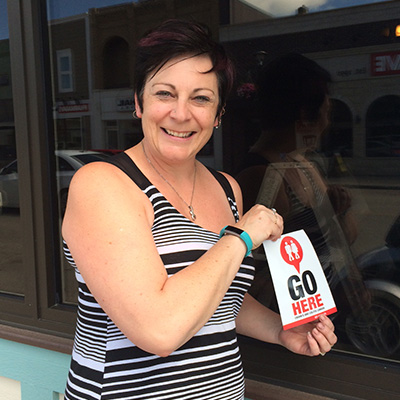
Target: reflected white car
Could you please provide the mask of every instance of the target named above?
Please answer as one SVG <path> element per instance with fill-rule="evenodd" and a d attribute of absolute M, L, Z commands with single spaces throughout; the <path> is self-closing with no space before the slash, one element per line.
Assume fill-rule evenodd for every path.
<path fill-rule="evenodd" d="M 65 210 L 66 200 L 67 200 L 69 184 L 75 172 L 85 164 L 95 161 L 102 161 L 110 156 L 100 152 L 72 150 L 55 150 L 56 162 L 56 172 L 58 192 L 61 211 Z M 19 208 L 18 169 L 18 165 L 17 160 L 15 160 L 0 170 L 0 207 Z"/>

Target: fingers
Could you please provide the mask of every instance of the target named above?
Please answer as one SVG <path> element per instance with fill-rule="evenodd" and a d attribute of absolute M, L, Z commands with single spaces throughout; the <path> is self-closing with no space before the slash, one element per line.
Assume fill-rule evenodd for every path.
<path fill-rule="evenodd" d="M 334 326 L 332 322 L 329 318 L 324 315 L 321 315 L 317 323 L 313 329 L 308 334 L 308 340 L 311 351 L 313 355 L 324 355 L 331 350 L 331 349 L 337 341 L 337 337 L 334 333 Z"/>
<path fill-rule="evenodd" d="M 271 221 L 272 221 L 275 226 L 272 230 L 270 237 L 266 238 L 274 241 L 278 239 L 282 235 L 284 227 L 283 218 L 280 216 L 275 208 L 270 208 L 272 209 L 266 209 L 269 211 L 270 216 Z"/>
<path fill-rule="evenodd" d="M 283 219 L 275 209 L 270 209 L 262 205 L 257 204 L 248 211 L 239 222 L 238 226 L 249 234 L 253 243 L 253 249 L 257 248 L 264 240 L 277 240 L 281 235 L 283 231 Z"/>
<path fill-rule="evenodd" d="M 284 227 L 282 215 L 281 217 L 275 208 L 269 208 L 262 206 L 265 211 L 266 212 L 269 219 L 269 221 L 267 220 L 266 222 L 271 231 L 270 236 L 266 238 L 268 239 L 275 240 L 279 238 L 281 235 L 283 231 L 283 225 Z"/>

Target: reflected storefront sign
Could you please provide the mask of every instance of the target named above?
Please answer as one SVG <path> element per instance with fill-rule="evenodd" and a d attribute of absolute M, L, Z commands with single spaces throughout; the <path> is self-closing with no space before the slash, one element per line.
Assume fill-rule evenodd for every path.
<path fill-rule="evenodd" d="M 371 71 L 372 75 L 377 76 L 384 76 L 395 75 L 400 74 L 400 50 L 395 52 L 391 52 L 375 54 L 371 54 L 371 66 L 372 64 Z"/>

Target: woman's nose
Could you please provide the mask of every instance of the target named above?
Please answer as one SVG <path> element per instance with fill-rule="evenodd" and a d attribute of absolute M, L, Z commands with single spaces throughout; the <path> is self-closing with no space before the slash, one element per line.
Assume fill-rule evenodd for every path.
<path fill-rule="evenodd" d="M 172 118 L 176 119 L 177 120 L 184 121 L 190 118 L 191 114 L 188 103 L 187 102 L 182 100 L 183 101 L 178 101 L 175 103 L 171 113 Z"/>

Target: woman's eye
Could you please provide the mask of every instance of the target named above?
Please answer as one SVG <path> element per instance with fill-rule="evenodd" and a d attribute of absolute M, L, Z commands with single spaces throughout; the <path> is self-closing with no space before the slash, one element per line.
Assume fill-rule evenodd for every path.
<path fill-rule="evenodd" d="M 167 91 L 158 91 L 156 94 L 157 96 L 162 98 L 166 98 L 171 96 L 171 93 Z"/>
<path fill-rule="evenodd" d="M 210 98 L 207 96 L 196 96 L 195 99 L 196 102 L 201 103 L 206 103 L 210 101 Z"/>

